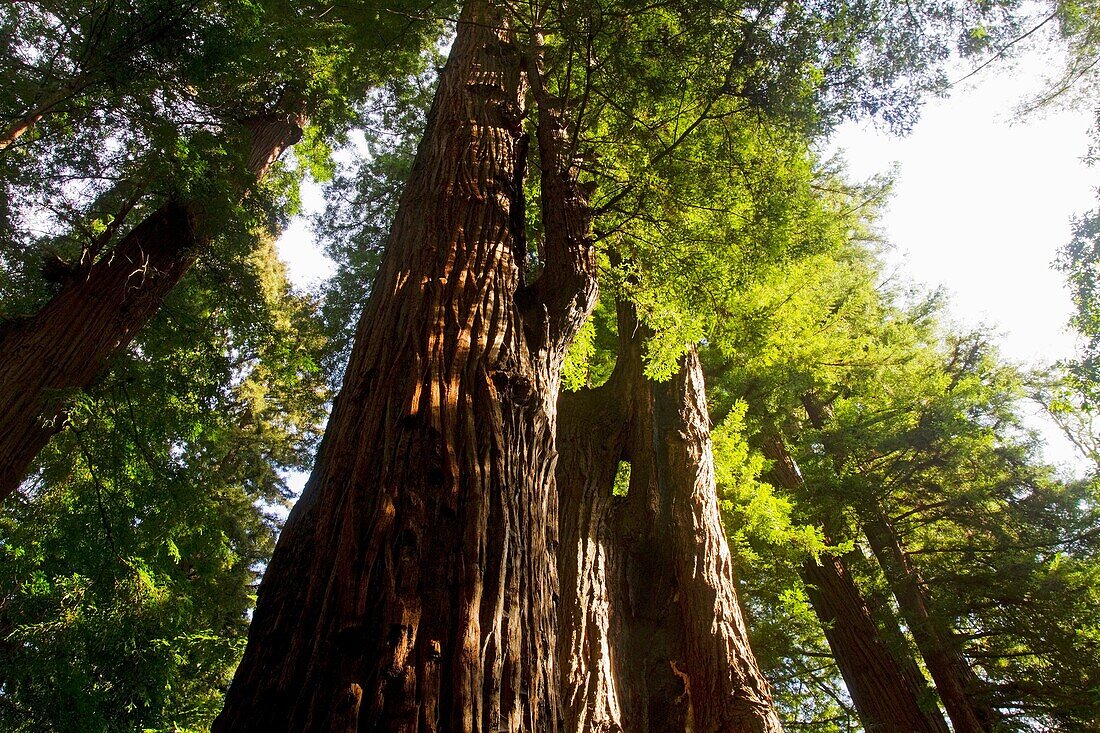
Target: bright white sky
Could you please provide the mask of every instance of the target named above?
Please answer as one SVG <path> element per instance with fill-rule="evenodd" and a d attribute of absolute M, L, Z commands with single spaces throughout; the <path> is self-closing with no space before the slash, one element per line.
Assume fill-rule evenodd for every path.
<path fill-rule="evenodd" d="M 955 312 L 965 322 L 1000 326 L 1004 354 L 1016 360 L 1030 362 L 1052 360 L 1072 353 L 1074 339 L 1065 326 L 1072 307 L 1062 275 L 1050 268 L 1059 248 L 1070 240 L 1070 218 L 1095 206 L 1100 170 L 1087 167 L 1082 159 L 1088 148 L 1091 112 L 1058 110 L 1016 121 L 1012 110 L 1025 93 L 1037 89 L 1036 58 L 1011 73 L 990 71 L 945 99 L 929 103 L 913 133 L 901 140 L 867 126 L 847 125 L 836 136 L 833 143 L 843 150 L 856 180 L 899 165 L 898 185 L 882 225 L 889 241 L 896 247 L 894 261 L 917 282 L 948 287 Z"/>
<path fill-rule="evenodd" d="M 1051 267 L 1060 247 L 1070 240 L 1071 218 L 1095 207 L 1100 168 L 1089 168 L 1082 160 L 1089 146 L 1093 111 L 1060 109 L 1017 119 L 1014 110 L 1022 100 L 1039 89 L 1044 74 L 1057 72 L 1049 60 L 1030 53 L 1011 69 L 995 64 L 954 89 L 950 97 L 929 103 L 911 134 L 902 140 L 867 126 L 847 125 L 834 137 L 833 146 L 844 150 L 851 174 L 858 180 L 898 165 L 897 187 L 881 226 L 893 248 L 889 261 L 915 282 L 947 288 L 955 319 L 964 326 L 984 324 L 1000 334 L 1002 354 L 1019 363 L 1034 367 L 1072 355 L 1076 339 L 1066 325 L 1073 307 L 1062 275 Z M 1066 440 L 1050 427 L 1042 431 L 1048 444 L 1047 459 L 1055 463 L 1081 465 Z"/>
<path fill-rule="evenodd" d="M 1057 71 L 1049 60 L 1033 54 L 1021 58 L 1014 69 L 997 63 L 956 88 L 950 98 L 929 102 L 912 134 L 900 139 L 866 125 L 847 125 L 836 134 L 832 145 L 844 150 L 851 175 L 859 181 L 897 165 L 897 187 L 880 226 L 894 247 L 889 263 L 915 282 L 948 289 L 955 318 L 964 326 L 984 324 L 1000 334 L 1001 351 L 1010 359 L 1034 367 L 1072 355 L 1075 339 L 1066 326 L 1072 306 L 1061 274 L 1050 268 L 1059 248 L 1070 239 L 1070 218 L 1095 206 L 1100 168 L 1090 168 L 1082 161 L 1090 142 L 1091 110 L 1055 110 L 1016 121 L 1013 110 L 1024 97 L 1038 90 L 1044 73 Z M 333 264 L 314 248 L 305 221 L 297 221 L 279 243 L 295 284 L 306 288 L 331 274 Z M 1048 460 L 1065 465 L 1075 462 L 1073 451 L 1056 430 L 1042 430 L 1049 445 Z M 313 195 L 306 202 L 318 204 Z"/>

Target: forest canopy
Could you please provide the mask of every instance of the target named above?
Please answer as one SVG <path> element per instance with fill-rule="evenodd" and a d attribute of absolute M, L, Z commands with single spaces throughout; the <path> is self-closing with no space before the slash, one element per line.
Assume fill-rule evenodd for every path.
<path fill-rule="evenodd" d="M 867 119 L 904 135 L 929 99 L 948 91 L 951 64 L 1003 64 L 1027 42 L 1067 48 L 1067 66 L 1036 103 L 1092 105 L 1098 11 L 1087 3 L 953 2 L 501 2 L 51 1 L 0 5 L 0 685 L 0 729 L 15 731 L 701 731 L 1100 731 L 1100 502 L 1093 417 L 1098 392 L 1097 213 L 1083 213 L 1059 261 L 1077 309 L 1080 357 L 1030 372 L 999 354 L 993 335 L 954 324 L 942 295 L 901 284 L 886 271 L 878 217 L 892 194 L 889 176 L 859 182 L 822 150 L 838 124 Z M 302 212 L 305 183 L 324 196 L 310 226 L 336 272 L 309 292 L 292 287 L 275 241 Z M 1037 403 L 1080 449 L 1089 470 L 1071 477 L 1047 464 L 1029 416 Z"/>

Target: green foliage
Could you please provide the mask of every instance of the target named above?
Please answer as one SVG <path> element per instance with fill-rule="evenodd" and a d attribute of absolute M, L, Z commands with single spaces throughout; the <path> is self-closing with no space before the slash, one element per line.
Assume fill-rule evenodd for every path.
<path fill-rule="evenodd" d="M 276 509 L 290 499 L 284 472 L 306 466 L 314 450 L 328 395 L 318 366 L 324 345 L 312 303 L 288 292 L 283 271 L 266 240 L 255 254 L 246 246 L 240 256 L 202 260 L 135 345 L 119 359 L 110 375 L 89 394 L 73 397 L 68 429 L 54 440 L 40 460 L 38 472 L 0 511 L 0 681 L 0 728 L 12 731 L 75 731 L 205 730 L 220 707 L 222 694 L 242 650 L 257 577 L 271 552 L 278 523 Z"/>
<path fill-rule="evenodd" d="M 1091 541 L 1099 515 L 1091 491 L 1058 481 L 1035 458 L 1035 447 L 1019 420 L 1023 381 L 1017 370 L 1001 362 L 983 334 L 944 334 L 924 304 L 901 312 L 887 300 L 877 307 L 878 319 L 855 321 L 869 327 L 861 348 L 870 359 L 847 363 L 843 379 L 819 378 L 801 382 L 820 413 L 827 407 L 825 423 L 790 421 L 785 428 L 797 448 L 795 455 L 805 480 L 806 492 L 796 497 L 803 515 L 824 522 L 833 536 L 858 536 L 861 526 L 883 515 L 891 520 L 915 569 L 925 578 L 924 591 L 936 624 L 948 630 L 985 685 L 976 694 L 1003 713 L 1006 729 L 1086 730 L 1097 715 L 1095 689 L 1100 662 L 1095 645 L 1087 643 L 1093 625 L 1096 554 Z M 887 593 L 871 567 L 862 584 L 880 594 Z M 1060 567 L 1069 567 L 1076 586 L 1061 575 Z"/>
<path fill-rule="evenodd" d="M 974 28 L 990 39 L 1011 31 L 1017 21 L 1014 3 L 854 4 L 757 5 L 717 2 L 701 13 L 697 5 L 673 0 L 656 4 L 590 0 L 561 13 L 550 7 L 538 20 L 520 17 L 520 44 L 537 45 L 523 34 L 539 32 L 546 63 L 540 79 L 563 112 L 572 140 L 570 152 L 591 189 L 597 239 L 615 264 L 603 273 L 601 286 L 634 304 L 643 322 L 654 332 L 647 357 L 647 374 L 658 379 L 668 378 L 687 345 L 719 335 L 741 293 L 793 261 L 836 248 L 847 235 L 854 192 L 817 195 L 835 179 L 809 154 L 810 141 L 844 119 L 873 114 L 901 129 L 914 119 L 921 97 L 944 86 L 940 68 L 950 48 L 975 52 Z M 528 200 L 533 219 L 539 215 L 533 198 Z M 530 237 L 533 252 L 538 250 L 538 232 Z"/>
<path fill-rule="evenodd" d="M 628 494 L 631 474 L 631 463 L 624 461 L 620 461 L 616 470 L 612 487 L 612 496 L 624 497 Z"/>
<path fill-rule="evenodd" d="M 747 439 L 747 428 L 745 424 L 746 403 L 739 400 L 712 432 L 716 467 L 716 478 L 731 549 L 739 567 L 757 569 L 767 564 L 793 565 L 807 555 L 820 553 L 826 547 L 819 529 L 808 525 L 797 525 L 792 516 L 792 503 L 789 498 L 779 496 L 770 485 L 759 480 L 767 462 L 760 454 L 752 450 Z"/>
<path fill-rule="evenodd" d="M 597 387 L 605 383 L 614 369 L 619 340 L 615 298 L 613 289 L 601 291 L 594 312 L 576 336 L 566 355 L 562 376 L 563 389 L 573 391 L 588 387 Z"/>
<path fill-rule="evenodd" d="M 332 175 L 329 147 L 343 136 L 370 89 L 392 74 L 418 69 L 421 50 L 439 35 L 440 23 L 424 4 L 355 2 L 336 5 L 263 0 L 252 2 L 134 0 L 111 2 L 52 1 L 8 3 L 0 13 L 0 70 L 6 81 L 0 93 L 0 136 L 34 123 L 7 147 L 0 146 L 0 316 L 10 318 L 35 311 L 55 288 L 38 277 L 44 256 L 80 268 L 109 255 L 114 242 L 150 211 L 171 197 L 200 201 L 206 231 L 275 229 L 297 210 L 299 180 L 306 172 L 321 179 Z M 243 165 L 249 149 L 249 123 L 271 115 L 302 115 L 309 119 L 298 167 L 276 170 L 258 187 Z"/>
<path fill-rule="evenodd" d="M 1073 238 L 1063 249 L 1057 264 L 1066 276 L 1076 311 L 1071 320 L 1071 324 L 1085 339 L 1079 358 L 1067 365 L 1070 377 L 1084 398 L 1087 406 L 1094 406 L 1100 399 L 1100 311 L 1100 290 L 1097 285 L 1097 271 L 1100 266 L 1100 212 L 1094 211 L 1076 220 L 1074 224 Z"/>
<path fill-rule="evenodd" d="M 837 691 L 843 686 L 796 568 L 808 557 L 827 549 L 820 528 L 798 521 L 792 498 L 781 495 L 760 477 L 767 467 L 763 456 L 749 445 L 750 430 L 746 422 L 747 402 L 737 401 L 712 431 L 721 512 L 738 576 L 740 600 L 747 610 L 754 653 L 771 685 L 779 711 L 785 721 L 797 721 L 797 728 L 823 732 L 856 730 L 859 722 Z"/>
<path fill-rule="evenodd" d="M 1098 78 L 1096 68 L 1096 59 L 1100 49 L 1100 5 L 1090 0 L 1056 0 L 1041 5 L 1043 16 L 1034 20 L 1029 30 L 1033 33 L 1050 25 L 1056 27 L 1056 33 L 1063 44 L 1048 43 L 1057 48 L 1060 44 L 1066 52 L 1064 58 L 1059 59 L 1060 68 L 1057 73 L 1047 79 L 1043 89 L 1023 106 L 1023 112 L 1029 112 L 1057 104 L 1083 104 L 1095 106 Z"/>
<path fill-rule="evenodd" d="M 568 391 L 576 391 L 589 386 L 589 364 L 596 353 L 596 330 L 594 321 L 589 319 L 575 336 L 566 355 L 562 370 L 562 389 Z"/>

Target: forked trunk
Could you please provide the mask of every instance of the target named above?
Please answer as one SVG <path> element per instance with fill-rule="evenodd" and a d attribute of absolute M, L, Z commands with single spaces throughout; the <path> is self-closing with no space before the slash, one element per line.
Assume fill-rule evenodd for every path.
<path fill-rule="evenodd" d="M 63 424 L 67 394 L 89 387 L 107 369 L 111 357 L 123 350 L 155 313 L 208 241 L 203 229 L 200 203 L 171 201 L 158 208 L 121 239 L 114 248 L 85 271 L 81 270 L 39 311 L 30 318 L 8 322 L 0 331 L 0 501 L 17 489 L 34 458 Z M 251 147 L 248 162 L 250 172 L 260 178 L 273 161 L 301 136 L 300 120 L 274 116 L 250 123 Z"/>
<path fill-rule="evenodd" d="M 947 733 L 948 728 L 923 677 L 912 658 L 888 644 L 841 558 L 823 552 L 819 559 L 807 558 L 800 571 L 811 604 L 824 630 L 826 638 L 864 728 L 875 733 Z M 764 455 L 774 462 L 770 478 L 781 487 L 792 491 L 801 488 L 802 477 L 782 442 L 776 437 L 765 443 Z"/>
<path fill-rule="evenodd" d="M 561 403 L 559 484 L 561 492 L 559 573 L 562 579 L 560 648 L 567 730 L 578 733 L 625 731 L 632 733 L 721 732 L 777 732 L 781 729 L 769 692 L 754 659 L 736 596 L 731 559 L 719 515 L 701 367 L 694 351 L 683 359 L 679 373 L 669 383 L 657 384 L 643 377 L 639 343 L 624 345 L 613 378 L 601 388 L 563 396 Z M 611 494 L 620 459 L 631 463 L 629 488 L 626 497 Z"/>
<path fill-rule="evenodd" d="M 554 479 L 556 403 L 564 351 L 594 303 L 595 288 L 584 206 L 571 171 L 561 166 L 554 117 L 540 113 L 546 260 L 539 282 L 520 297 L 520 202 L 524 145 L 522 128 L 526 75 L 501 10 L 475 1 L 466 6 L 416 157 L 313 474 L 286 524 L 262 584 L 246 650 L 214 731 L 343 731 L 552 732 L 559 729 L 560 710 L 555 660 L 557 507 Z"/>
<path fill-rule="evenodd" d="M 924 581 L 904 550 L 894 528 L 885 515 L 881 514 L 863 525 L 873 552 L 878 560 L 935 684 L 956 733 L 984 733 L 996 730 L 999 720 L 998 712 L 977 696 L 981 683 L 963 654 L 950 629 L 936 619 L 930 611 Z"/>

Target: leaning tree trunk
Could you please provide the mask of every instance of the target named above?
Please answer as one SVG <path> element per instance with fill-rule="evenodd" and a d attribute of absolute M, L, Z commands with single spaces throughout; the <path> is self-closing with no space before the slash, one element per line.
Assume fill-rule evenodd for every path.
<path fill-rule="evenodd" d="M 911 657 L 895 652 L 885 640 L 866 603 L 841 558 L 823 552 L 820 557 L 807 559 L 799 571 L 812 606 L 824 630 L 826 638 L 864 728 L 877 733 L 947 733 L 948 728 L 922 675 Z M 780 438 L 771 438 L 765 445 L 763 455 L 774 462 L 769 477 L 787 491 L 798 491 L 803 485 L 802 477 Z"/>
<path fill-rule="evenodd" d="M 4 151 L 21 137 L 32 129 L 45 117 L 59 105 L 87 86 L 87 82 L 78 82 L 67 85 L 48 93 L 30 110 L 4 128 L 0 129 L 0 152 Z"/>
<path fill-rule="evenodd" d="M 540 109 L 539 130 L 545 234 L 542 275 L 529 289 L 520 285 L 525 72 L 501 10 L 475 0 L 466 6 L 392 230 L 313 474 L 285 527 L 263 580 L 248 644 L 214 731 L 529 731 L 558 731 L 560 715 L 556 665 L 556 489 L 554 481 L 557 392 L 566 347 L 592 307 L 595 295 L 594 266 L 583 201 L 558 152 L 563 137 L 555 116 Z"/>
<path fill-rule="evenodd" d="M 980 681 L 954 640 L 950 629 L 938 621 L 930 611 L 923 580 L 910 562 L 893 527 L 881 506 L 877 502 L 867 507 L 861 507 L 864 518 L 862 526 L 925 664 L 956 733 L 982 733 L 996 730 L 1000 720 L 997 711 L 977 698 Z M 815 394 L 807 393 L 802 400 L 811 424 L 818 430 L 824 429 L 832 416 L 831 408 Z M 833 446 L 826 444 L 826 449 L 838 453 Z"/>
<path fill-rule="evenodd" d="M 559 572 L 562 580 L 560 655 L 567 728 L 571 732 L 627 731 L 631 733 L 720 732 L 779 732 L 781 728 L 769 691 L 752 654 L 734 587 L 732 563 L 719 514 L 701 366 L 694 351 L 683 358 L 679 372 L 670 383 L 655 384 L 643 376 L 639 340 L 624 340 L 615 374 L 605 386 L 561 398 L 559 485 L 561 489 Z M 630 485 L 626 497 L 612 496 L 612 486 L 620 459 L 631 463 Z"/>
<path fill-rule="evenodd" d="M 997 711 L 978 697 L 981 682 L 966 659 L 950 629 L 936 619 L 930 610 L 924 581 L 904 550 L 893 526 L 883 512 L 863 524 L 864 531 L 884 573 L 939 693 L 956 733 L 983 733 L 996 730 L 1000 721 Z"/>
<path fill-rule="evenodd" d="M 109 254 L 81 271 L 32 317 L 9 322 L 0 329 L 0 501 L 17 489 L 36 455 L 64 423 L 66 397 L 73 391 L 87 388 L 107 370 L 110 359 L 125 348 L 138 331 L 151 319 L 208 241 L 202 221 L 203 203 L 196 201 L 169 201 L 154 211 L 119 241 Z M 275 115 L 254 119 L 248 126 L 250 149 L 246 163 L 250 174 L 259 179 L 281 153 L 300 138 L 302 121 L 295 115 Z"/>

